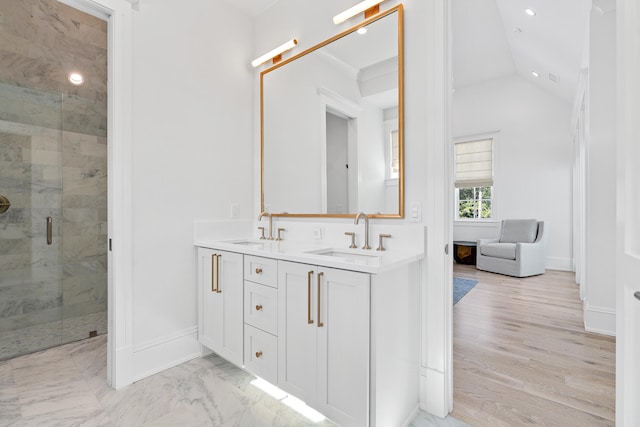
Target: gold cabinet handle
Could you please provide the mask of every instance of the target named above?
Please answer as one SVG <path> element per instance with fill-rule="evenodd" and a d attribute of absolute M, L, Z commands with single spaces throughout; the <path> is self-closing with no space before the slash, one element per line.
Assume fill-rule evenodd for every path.
<path fill-rule="evenodd" d="M 320 319 L 321 319 L 321 280 L 323 276 L 324 272 L 320 272 L 319 274 L 318 272 L 317 287 L 317 322 L 318 320 L 317 327 L 319 328 L 324 326 Z"/>
<path fill-rule="evenodd" d="M 255 273 L 258 274 L 262 274 L 263 271 L 262 268 L 256 268 Z"/>
<path fill-rule="evenodd" d="M 222 291 L 220 288 L 219 269 L 219 260 L 222 255 L 221 254 L 217 254 L 219 255 L 216 255 L 216 292 L 218 293 L 222 293 Z"/>
<path fill-rule="evenodd" d="M 263 354 L 262 351 L 259 351 L 255 353 L 256 358 L 261 358 Z"/>
<path fill-rule="evenodd" d="M 211 254 L 211 292 L 215 292 L 216 290 L 216 264 L 215 260 L 219 257 L 215 254 Z"/>
<path fill-rule="evenodd" d="M 256 308 L 255 306 L 256 311 L 260 311 L 264 308 L 263 307 L 262 305 L 256 305 Z"/>
<path fill-rule="evenodd" d="M 308 324 L 313 324 L 314 322 L 311 318 L 311 276 L 313 275 L 313 271 L 309 271 L 308 274 L 308 307 L 307 305 L 308 313 Z"/>

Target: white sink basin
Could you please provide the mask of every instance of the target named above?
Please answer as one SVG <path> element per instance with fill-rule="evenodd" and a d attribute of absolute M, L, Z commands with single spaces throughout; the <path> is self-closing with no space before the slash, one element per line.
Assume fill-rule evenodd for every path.
<path fill-rule="evenodd" d="M 248 240 L 239 240 L 237 241 L 229 241 L 226 243 L 230 243 L 247 247 L 255 249 L 264 249 L 266 245 L 271 243 L 263 242 L 259 242 Z"/>
<path fill-rule="evenodd" d="M 348 261 L 361 264 L 371 264 L 378 263 L 380 259 L 380 254 L 375 253 L 366 253 L 360 250 L 352 250 L 337 249 L 331 248 L 329 249 L 324 249 L 320 250 L 310 251 L 307 253 L 312 253 L 318 255 L 334 257 L 338 258 L 344 261 Z"/>

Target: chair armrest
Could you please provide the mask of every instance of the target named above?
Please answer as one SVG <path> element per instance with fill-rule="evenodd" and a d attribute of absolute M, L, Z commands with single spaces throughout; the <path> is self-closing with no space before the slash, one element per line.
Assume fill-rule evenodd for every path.
<path fill-rule="evenodd" d="M 545 246 L 543 241 L 537 241 L 532 243 L 516 243 L 516 259 L 520 259 L 521 255 L 525 257 L 536 256 L 544 256 L 545 252 Z"/>
<path fill-rule="evenodd" d="M 479 248 L 480 246 L 492 243 L 499 243 L 499 239 L 478 239 L 477 242 L 477 247 Z"/>

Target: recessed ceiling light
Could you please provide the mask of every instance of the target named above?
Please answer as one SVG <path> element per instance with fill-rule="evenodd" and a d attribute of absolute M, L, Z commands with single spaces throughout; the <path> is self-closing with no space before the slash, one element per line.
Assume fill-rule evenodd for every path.
<path fill-rule="evenodd" d="M 522 29 L 518 27 L 514 27 L 513 26 L 512 31 L 516 33 L 521 33 L 522 31 Z"/>
<path fill-rule="evenodd" d="M 540 77 L 539 73 L 535 71 L 534 70 L 531 74 L 535 77 L 537 78 Z"/>
<path fill-rule="evenodd" d="M 362 27 L 357 30 L 358 35 L 359 34 L 362 35 L 367 33 L 367 29 L 366 27 Z"/>
<path fill-rule="evenodd" d="M 68 75 L 68 78 L 69 82 L 73 84 L 78 86 L 83 84 L 84 83 L 84 79 L 83 75 L 78 72 L 73 72 Z"/>
<path fill-rule="evenodd" d="M 525 10 L 525 13 L 530 16 L 535 16 L 536 14 L 537 13 L 533 10 L 529 8 Z"/>

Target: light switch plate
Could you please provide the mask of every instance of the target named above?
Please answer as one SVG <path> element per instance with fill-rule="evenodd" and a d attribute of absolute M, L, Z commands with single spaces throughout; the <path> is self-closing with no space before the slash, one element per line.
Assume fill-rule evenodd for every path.
<path fill-rule="evenodd" d="M 323 238 L 323 228 L 321 227 L 317 227 L 312 229 L 312 235 L 313 239 L 320 240 Z"/>
<path fill-rule="evenodd" d="M 421 207 L 421 203 L 419 202 L 411 202 L 410 205 L 409 214 L 410 218 L 410 222 L 414 223 L 418 223 L 422 222 Z"/>

